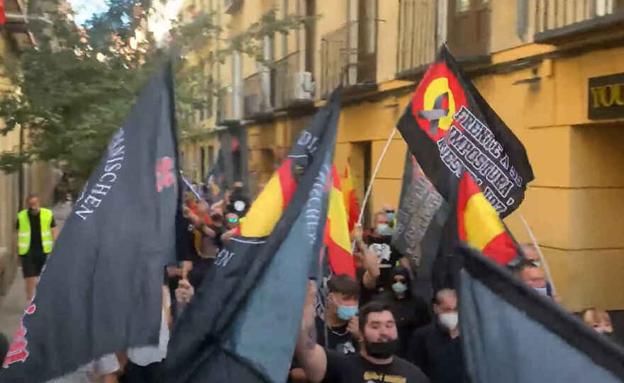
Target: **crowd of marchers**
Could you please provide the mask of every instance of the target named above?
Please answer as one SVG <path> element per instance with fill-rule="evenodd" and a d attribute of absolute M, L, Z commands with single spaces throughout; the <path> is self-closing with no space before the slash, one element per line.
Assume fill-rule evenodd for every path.
<path fill-rule="evenodd" d="M 469 381 L 463 358 L 457 294 L 452 284 L 436 284 L 432 295 L 426 296 L 417 286 L 418 279 L 407 258 L 391 246 L 396 214 L 391 206 L 385 206 L 382 211 L 377 212 L 367 230 L 358 225 L 352 232 L 356 269 L 355 278 L 347 275 L 330 275 L 322 281 L 310 281 L 304 307 L 301 327 L 288 377 L 288 382 L 380 382 L 403 383 L 428 382 L 440 383 Z M 82 367 L 78 370 L 52 382 L 163 382 L 163 367 L 171 328 L 195 295 L 195 291 L 223 247 L 237 232 L 239 221 L 249 209 L 251 199 L 245 192 L 242 182 L 235 182 L 233 187 L 221 193 L 205 188 L 185 193 L 183 209 L 183 220 L 177 225 L 178 263 L 169 265 L 164 269 L 160 337 L 158 345 L 130 349 L 125 352 L 107 355 Z M 23 273 L 29 300 L 34 295 L 37 280 L 51 251 L 49 241 L 56 237 L 55 218 L 51 210 L 41 208 L 39 198 L 33 195 L 28 197 L 27 208 L 19 212 L 16 225 Z M 512 272 L 521 281 L 549 299 L 559 303 L 559 298 L 545 276 L 541 258 L 535 245 L 521 245 L 524 258 L 513 266 Z M 616 342 L 609 314 L 598 308 L 590 308 L 581 313 L 582 320 L 598 332 Z M 0 336 L 0 359 L 4 358 L 8 346 L 5 338 Z"/>

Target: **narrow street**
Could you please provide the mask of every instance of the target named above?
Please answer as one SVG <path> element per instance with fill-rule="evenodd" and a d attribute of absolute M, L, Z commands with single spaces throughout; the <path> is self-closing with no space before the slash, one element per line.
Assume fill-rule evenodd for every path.
<path fill-rule="evenodd" d="M 10 340 L 18 327 L 19 321 L 26 303 L 26 298 L 23 278 L 21 278 L 21 270 L 18 270 L 18 273 L 15 278 L 13 283 L 6 296 L 0 298 L 0 332 L 4 333 Z"/>

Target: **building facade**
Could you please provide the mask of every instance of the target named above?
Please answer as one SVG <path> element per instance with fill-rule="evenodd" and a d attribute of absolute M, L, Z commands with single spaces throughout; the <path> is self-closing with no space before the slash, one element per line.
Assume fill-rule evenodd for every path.
<path fill-rule="evenodd" d="M 525 201 L 506 222 L 520 242 L 529 238 L 521 223 L 520 214 L 529 222 L 550 264 L 556 286 L 566 308 L 577 311 L 594 305 L 612 310 L 624 310 L 624 219 L 620 212 L 624 210 L 624 60 L 624 1 L 614 0 L 217 0 L 207 2 L 219 7 L 224 29 L 233 38 L 273 9 L 282 17 L 293 14 L 310 18 L 300 29 L 267 37 L 263 63 L 236 52 L 220 67 L 223 92 L 218 99 L 216 126 L 245 137 L 243 150 L 247 168 L 240 174 L 254 184 L 266 181 L 297 135 L 334 87 L 342 83 L 345 89 L 335 161 L 340 169 L 349 162 L 361 197 L 385 143 L 409 101 L 414 88 L 440 45 L 445 41 L 488 102 L 525 145 L 536 176 L 528 188 Z M 397 206 L 406 146 L 397 134 L 374 182 L 368 215 L 387 204 Z"/>
<path fill-rule="evenodd" d="M 13 280 L 17 264 L 17 252 L 15 224 L 18 210 L 24 206 L 24 200 L 28 194 L 33 193 L 40 195 L 44 204 L 50 204 L 52 200 L 53 189 L 59 177 L 45 164 L 23 165 L 18 171 L 10 173 L 0 172 L 0 238 L 0 297 Z M 24 1 L 18 0 L 5 1 L 6 23 L 0 26 L 0 97 L 18 91 L 12 83 L 11 78 L 19 68 L 18 57 L 22 49 L 35 43 L 26 27 L 25 16 L 27 12 Z M 0 152 L 13 152 L 18 153 L 28 138 L 20 128 L 5 135 L 0 135 Z"/>

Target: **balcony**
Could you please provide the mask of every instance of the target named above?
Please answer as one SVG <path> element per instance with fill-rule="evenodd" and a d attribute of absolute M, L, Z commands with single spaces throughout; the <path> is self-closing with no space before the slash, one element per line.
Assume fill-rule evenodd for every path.
<path fill-rule="evenodd" d="M 271 97 L 272 93 L 271 78 L 271 73 L 267 68 L 248 77 L 243 80 L 243 118 L 253 118 L 267 114 L 273 111 Z"/>
<path fill-rule="evenodd" d="M 346 88 L 357 87 L 372 88 L 376 86 L 377 59 L 377 20 L 371 19 L 365 19 L 351 22 L 339 29 L 322 36 L 321 45 L 321 70 L 320 91 L 321 97 L 327 97 L 332 90 L 341 85 Z"/>
<path fill-rule="evenodd" d="M 620 0 L 536 0 L 534 6 L 534 29 L 535 33 L 534 40 L 539 43 L 558 44 L 584 40 L 579 38 L 580 36 L 605 35 L 606 30 L 621 31 L 624 24 L 624 1 Z"/>
<path fill-rule="evenodd" d="M 34 37 L 27 27 L 27 19 L 26 6 L 22 0 L 10 0 L 5 2 L 5 9 L 4 9 L 6 21 L 2 28 L 7 31 L 20 51 L 35 45 L 35 41 Z M 31 21 L 46 22 L 50 23 L 45 16 L 40 15 L 30 16 Z"/>
<path fill-rule="evenodd" d="M 397 74 L 399 78 L 415 77 L 423 73 L 427 66 L 434 61 L 436 52 L 439 46 L 446 41 L 453 55 L 460 61 L 470 65 L 477 66 L 489 62 L 489 58 L 491 34 L 490 2 L 485 0 L 442 1 L 434 0 L 400 0 L 399 27 L 399 32 L 397 52 Z"/>
<path fill-rule="evenodd" d="M 281 110 L 296 106 L 305 106 L 310 105 L 313 101 L 313 97 L 314 85 L 311 80 L 311 73 L 301 71 L 303 55 L 303 51 L 296 51 L 277 61 L 273 64 L 274 94 L 274 105 L 276 110 Z"/>
<path fill-rule="evenodd" d="M 234 94 L 231 87 L 226 87 L 219 90 L 218 94 L 217 105 L 217 112 L 216 116 L 217 124 L 222 125 L 229 125 L 239 120 L 239 116 L 235 113 L 234 98 Z"/>
<path fill-rule="evenodd" d="M 434 61 L 436 51 L 440 42 L 437 40 L 436 33 L 437 7 L 434 1 L 426 0 L 400 0 L 399 41 L 397 67 L 399 73 L 404 73 L 424 67 Z"/>

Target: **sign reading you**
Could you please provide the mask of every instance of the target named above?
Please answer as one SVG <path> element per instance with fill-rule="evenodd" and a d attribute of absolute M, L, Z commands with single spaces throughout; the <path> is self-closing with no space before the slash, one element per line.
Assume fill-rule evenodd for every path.
<path fill-rule="evenodd" d="M 603 119 L 624 118 L 624 73 L 591 78 L 590 77 L 588 83 L 588 118 L 594 120 Z"/>

